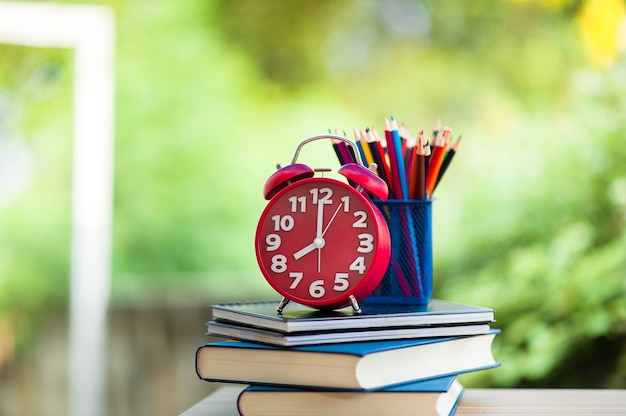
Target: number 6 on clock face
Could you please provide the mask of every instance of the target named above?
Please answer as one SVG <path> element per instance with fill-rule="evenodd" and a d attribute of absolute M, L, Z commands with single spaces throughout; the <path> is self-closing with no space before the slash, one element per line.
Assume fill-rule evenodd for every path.
<path fill-rule="evenodd" d="M 255 242 L 257 259 L 264 276 L 271 286 L 287 299 L 322 309 L 349 306 L 351 296 L 359 300 L 368 295 L 378 285 L 388 265 L 390 253 L 390 240 L 388 228 L 378 208 L 359 192 L 345 183 L 329 178 L 308 178 L 292 183 L 280 191 L 272 198 L 262 214 L 257 227 Z"/>

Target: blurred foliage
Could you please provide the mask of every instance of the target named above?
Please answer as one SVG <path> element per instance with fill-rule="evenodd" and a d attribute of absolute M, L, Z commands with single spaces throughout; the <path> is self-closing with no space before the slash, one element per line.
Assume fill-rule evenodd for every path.
<path fill-rule="evenodd" d="M 0 321 L 6 320 L 12 323 L 17 341 L 26 342 L 38 330 L 37 321 L 50 307 L 59 307 L 65 304 L 68 292 L 70 231 L 70 192 L 69 185 L 71 166 L 71 141 L 64 139 L 70 135 L 72 119 L 68 109 L 71 105 L 71 91 L 66 87 L 71 80 L 70 53 L 62 50 L 32 48 L 9 45 L 0 45 L 0 60 Z"/>
<path fill-rule="evenodd" d="M 496 338 L 495 352 L 503 367 L 465 376 L 467 385 L 626 387 L 626 152 L 624 35 L 617 35 L 624 20 L 624 1 L 515 1 L 355 0 L 342 2 L 223 0 L 174 2 L 100 1 L 114 9 L 117 20 L 116 81 L 117 85 L 113 301 L 142 301 L 147 298 L 216 299 L 272 295 L 257 269 L 253 247 L 255 224 L 265 203 L 260 190 L 277 162 L 289 162 L 300 139 L 336 128 L 347 131 L 373 125 L 381 130 L 383 116 L 392 114 L 415 130 L 430 130 L 438 116 L 465 139 L 437 194 L 434 207 L 435 297 L 494 307 L 502 334 Z M 67 303 L 69 266 L 72 51 L 0 44 L 0 314 L 12 323 L 19 343 L 29 339 L 45 309 Z M 303 156 L 310 165 L 337 163 L 329 146 L 310 147 Z"/>

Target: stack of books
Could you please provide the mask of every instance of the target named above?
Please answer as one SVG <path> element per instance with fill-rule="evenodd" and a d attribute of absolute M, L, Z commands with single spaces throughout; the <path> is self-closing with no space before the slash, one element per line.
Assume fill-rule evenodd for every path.
<path fill-rule="evenodd" d="M 221 304 L 212 306 L 213 318 L 208 323 L 208 334 L 228 339 L 200 345 L 196 353 L 196 370 L 199 377 L 210 382 L 247 384 L 238 397 L 236 405 L 240 414 L 245 416 L 262 415 L 345 415 L 351 412 L 362 415 L 449 415 L 454 413 L 464 389 L 457 379 L 458 374 L 488 369 L 499 365 L 492 353 L 492 344 L 498 330 L 491 328 L 495 316 L 492 309 L 433 299 L 427 306 L 395 305 L 362 305 L 362 313 L 356 315 L 351 308 L 332 311 L 321 311 L 290 302 L 280 315 L 275 311 L 279 301 Z"/>

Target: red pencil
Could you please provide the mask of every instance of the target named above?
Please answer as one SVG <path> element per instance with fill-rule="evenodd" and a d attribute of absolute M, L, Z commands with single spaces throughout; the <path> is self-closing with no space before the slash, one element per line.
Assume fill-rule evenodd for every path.
<path fill-rule="evenodd" d="M 413 198 L 420 200 L 427 199 L 426 192 L 426 151 L 431 151 L 425 140 L 424 134 L 421 130 L 417 138 L 415 162 L 415 166 L 413 194 Z"/>
<path fill-rule="evenodd" d="M 392 198 L 393 192 L 393 181 L 394 181 L 388 156 L 386 152 L 386 143 L 383 138 L 379 135 L 374 126 L 366 130 L 372 140 L 374 141 L 377 152 L 380 156 L 383 163 L 383 167 L 385 171 L 386 176 L 390 194 L 390 198 Z"/>
<path fill-rule="evenodd" d="M 398 129 L 398 125 L 394 117 L 392 115 L 390 120 L 385 117 L 385 136 L 387 140 L 387 145 L 390 164 L 392 171 L 394 190 L 394 197 L 397 199 L 408 199 L 408 188 L 405 174 L 404 161 L 404 156 L 402 152 L 402 141 Z"/>
<path fill-rule="evenodd" d="M 447 126 L 440 134 L 438 134 L 434 141 L 432 154 L 430 158 L 426 182 L 426 189 L 430 198 L 432 196 L 439 173 L 446 149 L 449 144 L 449 138 L 451 131 Z"/>
<path fill-rule="evenodd" d="M 339 159 L 340 164 L 343 165 L 347 163 L 353 163 L 355 160 L 352 153 L 351 148 L 349 148 L 345 142 L 338 139 L 332 139 L 332 144 Z"/>

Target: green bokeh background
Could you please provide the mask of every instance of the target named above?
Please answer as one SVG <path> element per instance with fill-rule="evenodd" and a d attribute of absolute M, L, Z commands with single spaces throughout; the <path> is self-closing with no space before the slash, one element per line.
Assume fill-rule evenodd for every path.
<path fill-rule="evenodd" d="M 260 190 L 278 162 L 287 163 L 301 139 L 335 129 L 348 132 L 374 125 L 381 132 L 383 118 L 392 114 L 415 130 L 431 131 L 437 118 L 464 137 L 457 155 L 437 191 L 434 212 L 435 297 L 495 308 L 500 329 L 493 352 L 504 365 L 497 370 L 465 376 L 471 386 L 626 387 L 626 121 L 626 37 L 612 21 L 624 17 L 622 1 L 608 2 L 598 15 L 593 1 L 437 1 L 433 0 L 271 1 L 240 0 L 176 1 L 119 0 L 92 2 L 113 7 L 116 18 L 116 119 L 112 305 L 147 302 L 196 301 L 208 302 L 274 296 L 258 271 L 253 246 L 255 224 L 265 204 Z M 47 309 L 68 305 L 69 274 L 73 55 L 69 50 L 0 45 L 0 157 L 0 176 L 0 323 L 13 331 L 16 355 L 25 349 Z M 331 145 L 312 146 L 303 157 L 308 164 L 337 166 Z M 592 43 L 589 37 L 607 30 L 610 35 Z"/>

